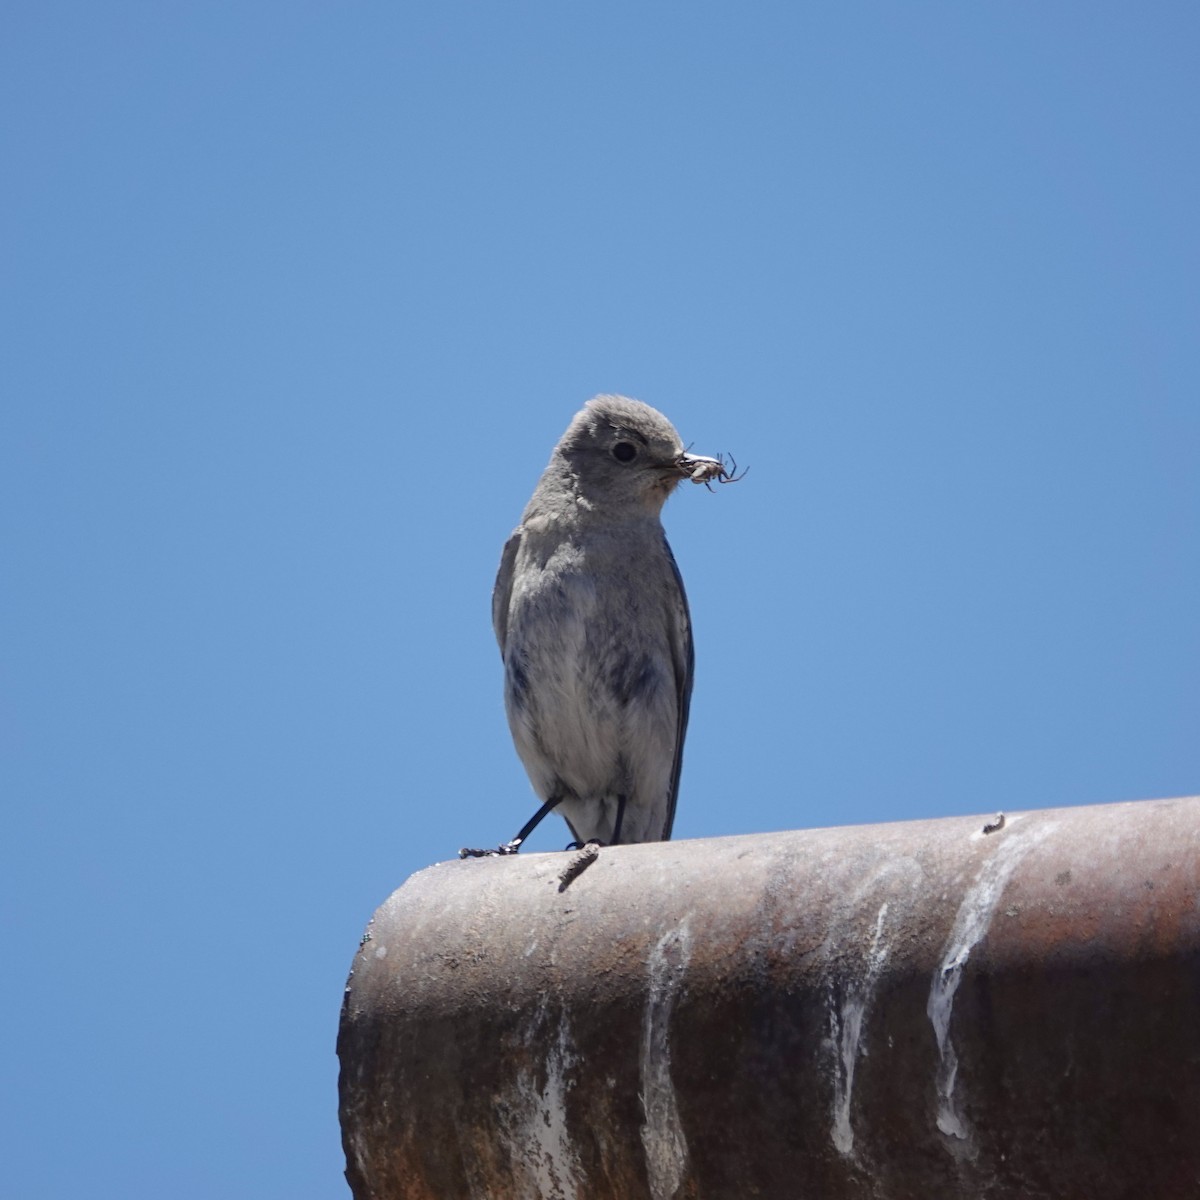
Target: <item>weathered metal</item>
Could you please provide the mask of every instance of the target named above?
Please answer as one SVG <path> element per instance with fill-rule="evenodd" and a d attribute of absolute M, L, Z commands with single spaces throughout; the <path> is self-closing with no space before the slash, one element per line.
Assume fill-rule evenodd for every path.
<path fill-rule="evenodd" d="M 1200 1196 L 1200 797 L 953 819 L 600 849 L 590 860 L 569 852 L 439 864 L 414 876 L 378 910 L 353 966 L 340 1028 L 341 1116 L 349 1179 L 356 1200 L 687 1197 L 956 1198 L 1163 1198 Z"/>

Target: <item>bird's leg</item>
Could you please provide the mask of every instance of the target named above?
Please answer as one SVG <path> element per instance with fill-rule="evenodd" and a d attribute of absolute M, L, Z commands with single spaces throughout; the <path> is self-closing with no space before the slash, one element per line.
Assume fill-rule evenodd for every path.
<path fill-rule="evenodd" d="M 624 794 L 619 794 L 617 798 L 617 811 L 611 843 L 611 845 L 620 845 L 621 833 L 627 798 Z"/>
<path fill-rule="evenodd" d="M 564 797 L 560 794 L 549 798 L 510 841 L 502 844 L 496 849 L 483 850 L 463 848 L 459 851 L 459 858 L 497 856 L 516 854 L 520 846 L 541 821 Z"/>
<path fill-rule="evenodd" d="M 585 842 L 578 840 L 573 841 L 564 848 L 569 851 L 582 849 L 588 846 L 611 846 L 620 844 L 620 840 L 625 810 L 628 797 L 619 794 L 617 798 L 618 808 L 611 841 L 606 843 L 597 838 L 592 838 Z"/>
<path fill-rule="evenodd" d="M 512 840 L 500 847 L 501 853 L 516 853 L 521 845 L 547 814 L 551 812 L 564 797 L 560 794 L 549 798 L 521 829 Z"/>

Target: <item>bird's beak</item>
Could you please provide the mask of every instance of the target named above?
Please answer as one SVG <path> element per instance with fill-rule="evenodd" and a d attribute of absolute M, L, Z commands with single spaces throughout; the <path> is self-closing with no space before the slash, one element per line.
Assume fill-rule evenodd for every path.
<path fill-rule="evenodd" d="M 683 452 L 675 462 L 675 467 L 683 477 L 690 478 L 692 482 L 700 484 L 722 478 L 726 473 L 725 467 L 719 459 Z"/>

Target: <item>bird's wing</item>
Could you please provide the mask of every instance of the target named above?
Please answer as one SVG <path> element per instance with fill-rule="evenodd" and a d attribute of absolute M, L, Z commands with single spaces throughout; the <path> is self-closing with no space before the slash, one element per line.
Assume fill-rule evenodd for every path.
<path fill-rule="evenodd" d="M 683 748 L 688 721 L 694 673 L 694 648 L 690 616 L 683 581 L 669 546 L 664 537 L 664 546 L 676 586 L 668 611 L 669 635 L 674 668 L 677 698 L 677 727 L 666 818 L 663 826 L 662 839 L 669 840 L 672 832 L 677 800 L 682 763 Z"/>
<path fill-rule="evenodd" d="M 514 566 L 521 539 L 521 533 L 519 529 L 510 536 L 503 549 L 501 562 L 494 586 L 492 600 L 492 614 L 494 631 L 503 657 L 505 653 L 507 634 L 508 613 L 513 580 Z"/>

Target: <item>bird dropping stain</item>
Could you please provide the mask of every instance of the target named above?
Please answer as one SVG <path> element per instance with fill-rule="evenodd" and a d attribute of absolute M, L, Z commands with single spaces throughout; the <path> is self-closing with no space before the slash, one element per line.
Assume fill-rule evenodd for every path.
<path fill-rule="evenodd" d="M 870 947 L 867 953 L 864 973 L 838 1005 L 831 996 L 831 1030 L 836 1048 L 831 1136 L 835 1147 L 843 1156 L 852 1156 L 854 1136 L 850 1118 L 855 1069 L 858 1058 L 865 1014 L 873 996 L 880 972 L 888 956 L 889 949 L 883 941 L 883 933 L 889 905 L 886 901 L 879 908 Z"/>
<path fill-rule="evenodd" d="M 937 1096 L 936 1125 L 943 1135 L 970 1148 L 971 1129 L 960 1108 L 955 1088 L 960 1064 L 950 1031 L 955 995 L 971 952 L 985 936 L 1005 888 L 1022 859 L 1055 828 L 1055 823 L 1045 823 L 1025 831 L 1010 821 L 1006 829 L 1007 834 L 984 863 L 963 898 L 931 983 L 926 1009 L 937 1041 L 938 1059 L 935 1083 Z"/>
<path fill-rule="evenodd" d="M 643 1025 L 641 1052 L 641 1095 L 644 1117 L 641 1133 L 652 1200 L 670 1200 L 678 1190 L 686 1169 L 688 1150 L 670 1074 L 670 1019 L 691 954 L 691 940 L 686 918 L 679 928 L 668 932 L 657 942 L 649 957 L 649 986 Z"/>
<path fill-rule="evenodd" d="M 560 1022 L 557 1036 L 548 1049 L 544 1065 L 544 1082 L 537 1079 L 532 1071 L 519 1071 L 501 1119 L 513 1162 L 518 1168 L 520 1195 L 535 1195 L 543 1200 L 577 1200 L 581 1167 L 567 1130 L 566 1113 L 567 1076 L 576 1059 L 567 1025 L 564 1018 Z M 535 1045 L 540 1038 L 540 1013 L 529 1041 Z"/>

